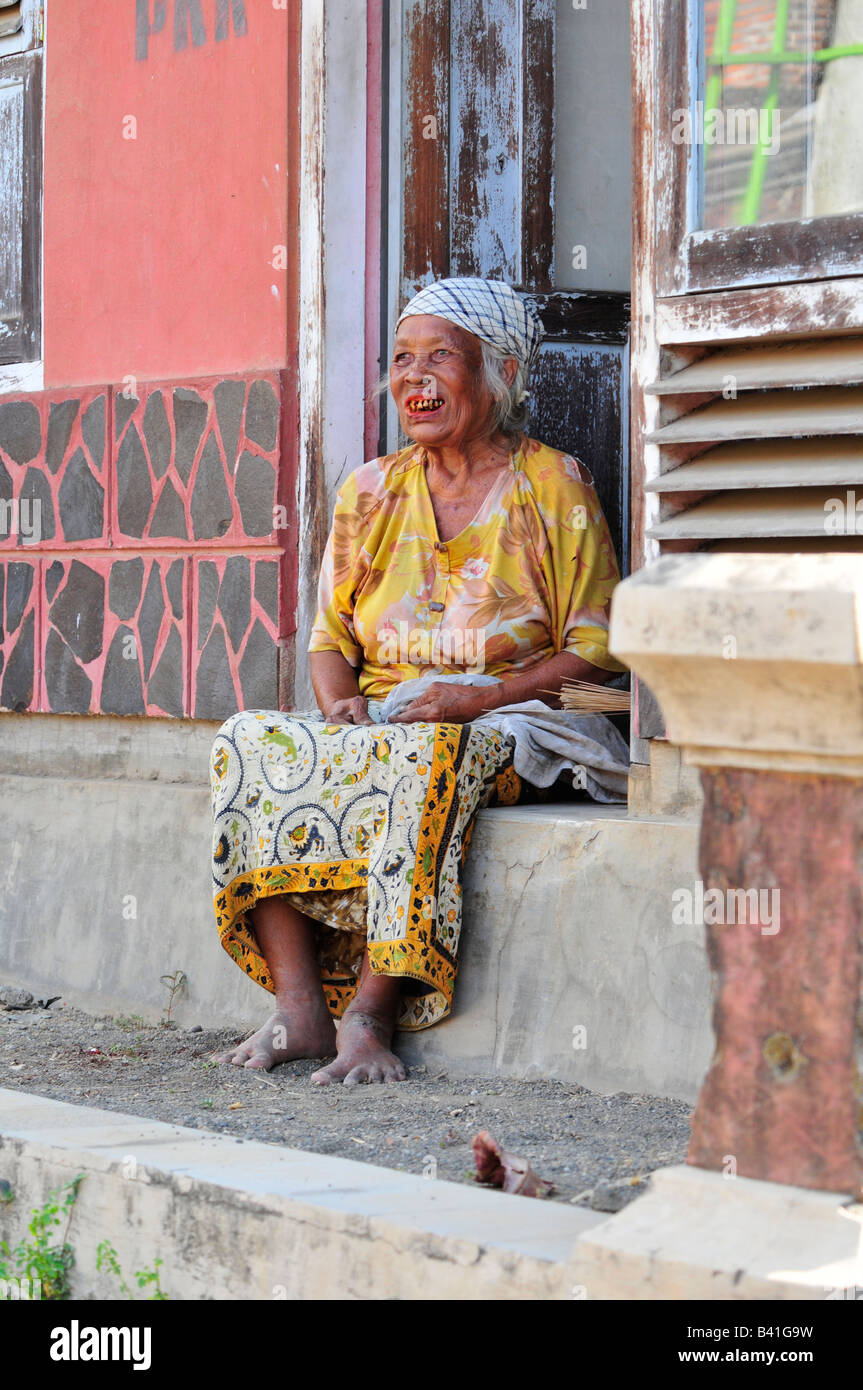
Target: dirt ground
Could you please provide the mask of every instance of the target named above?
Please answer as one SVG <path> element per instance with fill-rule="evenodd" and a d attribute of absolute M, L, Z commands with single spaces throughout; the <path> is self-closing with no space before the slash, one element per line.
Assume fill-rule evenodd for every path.
<path fill-rule="evenodd" d="M 50 1098 L 148 1117 L 207 1131 L 358 1160 L 453 1181 L 473 1181 L 472 1137 L 486 1128 L 503 1148 L 529 1161 L 536 1174 L 556 1184 L 551 1200 L 568 1201 L 606 1211 L 615 1210 L 643 1192 L 651 1171 L 684 1160 L 691 1108 L 679 1101 L 621 1093 L 603 1097 L 573 1083 L 493 1079 L 412 1068 L 407 1082 L 400 1085 L 317 1088 L 308 1079 L 319 1063 L 306 1061 L 283 1065 L 266 1074 L 212 1063 L 210 1055 L 236 1041 L 238 1034 L 224 1030 L 191 1030 L 149 1025 L 137 1018 L 93 1018 L 59 1000 L 48 1009 L 0 1010 L 0 1087 L 26 1090 Z"/>

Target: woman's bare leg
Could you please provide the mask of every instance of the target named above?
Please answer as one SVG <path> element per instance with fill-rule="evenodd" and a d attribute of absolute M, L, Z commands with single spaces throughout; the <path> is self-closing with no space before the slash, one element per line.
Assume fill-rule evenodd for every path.
<path fill-rule="evenodd" d="M 355 997 L 344 1013 L 338 1028 L 336 1061 L 312 1074 L 311 1080 L 320 1086 L 339 1082 L 352 1086 L 364 1082 L 394 1082 L 406 1080 L 404 1064 L 390 1051 L 401 995 L 401 979 L 373 975 L 366 952 L 364 956 L 359 988 Z"/>
<path fill-rule="evenodd" d="M 253 1069 L 268 1070 L 279 1063 L 300 1058 L 330 1057 L 336 1050 L 335 1027 L 324 998 L 315 943 L 315 930 L 311 920 L 278 896 L 261 900 L 250 913 L 260 948 L 266 960 L 275 988 L 276 1010 L 260 1030 L 234 1049 L 219 1056 L 216 1060 Z"/>

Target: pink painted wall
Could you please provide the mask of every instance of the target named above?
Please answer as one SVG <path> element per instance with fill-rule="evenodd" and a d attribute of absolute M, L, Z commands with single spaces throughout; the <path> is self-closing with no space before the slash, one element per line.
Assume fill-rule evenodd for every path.
<path fill-rule="evenodd" d="M 288 271 L 277 251 L 286 244 L 288 113 L 288 10 L 275 8 L 272 0 L 100 0 L 97 23 L 85 23 L 85 7 L 66 0 L 48 6 L 46 99 L 44 229 L 44 354 L 46 387 L 185 378 L 283 367 L 286 359 Z"/>

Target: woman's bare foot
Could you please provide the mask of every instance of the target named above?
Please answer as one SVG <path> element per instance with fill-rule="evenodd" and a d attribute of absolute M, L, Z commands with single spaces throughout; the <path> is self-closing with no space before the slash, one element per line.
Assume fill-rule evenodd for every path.
<path fill-rule="evenodd" d="M 356 1008 L 347 1010 L 339 1026 L 337 1036 L 337 1056 L 334 1062 L 312 1074 L 311 1081 L 319 1086 L 339 1082 L 351 1087 L 361 1083 L 390 1083 L 406 1080 L 406 1072 L 402 1063 L 389 1049 L 393 1031 L 392 1020 Z"/>
<path fill-rule="evenodd" d="M 321 995 L 315 1000 L 281 1002 L 272 1016 L 257 1032 L 233 1049 L 216 1057 L 215 1061 L 253 1069 L 268 1070 L 281 1063 L 302 1058 L 319 1058 L 331 1056 L 336 1050 L 335 1027 Z"/>

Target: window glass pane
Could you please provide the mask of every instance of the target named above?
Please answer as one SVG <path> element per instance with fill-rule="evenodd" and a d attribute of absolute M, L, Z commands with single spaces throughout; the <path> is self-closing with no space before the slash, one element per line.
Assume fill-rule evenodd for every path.
<path fill-rule="evenodd" d="M 630 280 L 631 184 L 630 0 L 590 0 L 585 7 L 576 7 L 571 0 L 557 0 L 555 82 L 555 285 L 563 290 L 628 291 Z"/>
<path fill-rule="evenodd" d="M 693 112 L 675 112 L 673 139 L 691 141 L 697 149 L 698 191 L 696 225 L 706 229 L 759 224 L 863 211 L 863 141 L 859 135 L 863 108 L 863 0 L 696 0 L 695 9 L 700 31 L 697 99 Z"/>

